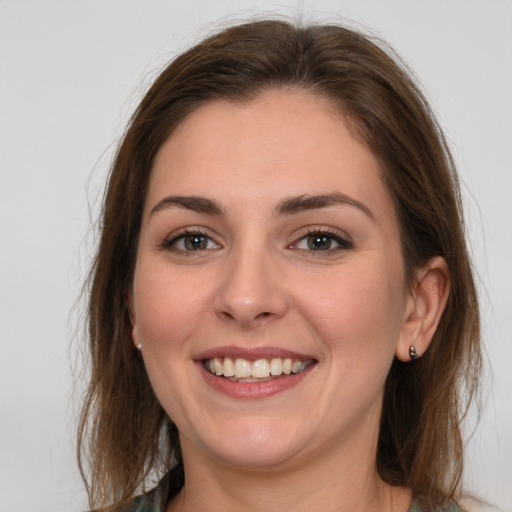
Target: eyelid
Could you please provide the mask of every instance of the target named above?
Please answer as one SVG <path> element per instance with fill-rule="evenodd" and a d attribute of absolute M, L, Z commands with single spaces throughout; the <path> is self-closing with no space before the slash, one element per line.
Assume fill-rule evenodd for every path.
<path fill-rule="evenodd" d="M 173 250 L 184 253 L 191 253 L 208 251 L 222 247 L 223 246 L 219 243 L 209 234 L 207 229 L 198 227 L 187 227 L 178 230 L 165 237 L 159 244 L 159 247 L 164 250 Z M 212 248 L 207 248 L 195 251 L 183 249 L 177 249 L 176 243 L 188 236 L 200 236 L 205 238 L 214 243 L 216 247 Z"/>
<path fill-rule="evenodd" d="M 293 243 L 288 246 L 292 249 L 302 250 L 313 253 L 323 253 L 323 254 L 349 250 L 354 247 L 354 243 L 350 236 L 343 232 L 329 228 L 317 226 L 309 226 L 306 230 L 306 232 L 297 237 Z M 310 249 L 301 249 L 297 248 L 298 243 L 310 236 L 314 236 L 316 235 L 325 236 L 334 240 L 340 246 L 332 249 L 315 251 Z"/>
<path fill-rule="evenodd" d="M 302 228 L 301 232 L 292 243 L 286 247 L 311 253 L 321 253 L 325 254 L 350 250 L 354 247 L 354 243 L 350 236 L 342 231 L 331 227 L 319 226 L 310 226 Z M 166 236 L 158 245 L 161 250 L 174 250 L 186 254 L 203 252 L 223 248 L 222 244 L 218 242 L 216 238 L 209 233 L 210 230 L 203 227 L 190 226 L 179 229 Z M 327 236 L 339 245 L 337 247 L 316 251 L 312 249 L 298 248 L 298 244 L 308 237 L 315 236 Z M 181 249 L 176 247 L 176 243 L 188 236 L 195 236 L 194 235 L 203 237 L 216 246 L 202 249 L 194 250 Z"/>

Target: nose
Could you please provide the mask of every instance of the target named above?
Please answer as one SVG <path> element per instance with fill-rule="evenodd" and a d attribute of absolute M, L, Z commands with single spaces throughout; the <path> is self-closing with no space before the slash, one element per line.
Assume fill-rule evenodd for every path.
<path fill-rule="evenodd" d="M 284 283 L 276 257 L 263 251 L 250 251 L 239 249 L 227 262 L 215 302 L 215 312 L 222 320 L 231 322 L 245 329 L 251 329 L 270 322 L 283 316 L 288 308 Z"/>

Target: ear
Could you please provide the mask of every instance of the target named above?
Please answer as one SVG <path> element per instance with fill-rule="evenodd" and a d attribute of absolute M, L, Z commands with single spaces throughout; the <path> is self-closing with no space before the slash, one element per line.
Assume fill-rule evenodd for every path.
<path fill-rule="evenodd" d="M 132 327 L 132 341 L 136 348 L 140 349 L 140 344 L 138 332 L 135 312 L 133 296 L 133 291 L 130 289 L 126 295 L 126 299 L 125 300 L 127 309 L 128 309 L 130 319 Z"/>
<path fill-rule="evenodd" d="M 441 257 L 434 257 L 423 266 L 415 270 L 411 287 L 408 293 L 405 311 L 404 323 L 401 335 L 397 345 L 395 354 L 398 359 L 405 362 L 411 360 L 410 347 L 414 347 L 418 356 L 422 356 L 429 346 L 435 333 L 448 299 L 450 287 L 450 274 L 445 260 Z"/>

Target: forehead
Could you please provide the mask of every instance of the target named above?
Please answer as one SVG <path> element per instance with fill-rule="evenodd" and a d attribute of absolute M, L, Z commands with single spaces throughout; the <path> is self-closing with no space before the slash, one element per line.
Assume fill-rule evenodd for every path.
<path fill-rule="evenodd" d="M 386 188 L 381 178 L 379 162 L 355 134 L 355 130 L 330 101 L 303 91 L 270 90 L 250 101 L 242 103 L 215 101 L 202 106 L 189 115 L 162 146 L 155 160 L 150 183 L 148 204 L 168 194 L 216 195 L 226 200 L 236 195 L 245 197 L 246 201 L 261 199 L 279 201 L 284 196 L 338 192 L 350 195 L 363 202 L 378 203 L 385 209 L 390 203 Z"/>

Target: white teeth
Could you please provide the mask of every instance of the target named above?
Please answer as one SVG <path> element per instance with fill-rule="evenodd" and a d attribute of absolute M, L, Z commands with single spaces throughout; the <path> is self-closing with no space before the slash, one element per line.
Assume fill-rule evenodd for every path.
<path fill-rule="evenodd" d="M 257 360 L 252 363 L 252 377 L 259 378 L 261 378 L 268 377 L 270 373 L 270 366 L 267 360 L 263 359 L 259 359 L 261 360 Z"/>
<path fill-rule="evenodd" d="M 231 377 L 235 375 L 235 365 L 232 359 L 230 358 L 225 358 L 224 360 L 223 371 L 223 375 L 226 377 Z"/>
<path fill-rule="evenodd" d="M 292 365 L 292 373 L 298 373 L 304 369 L 303 365 L 301 361 L 294 361 Z"/>
<path fill-rule="evenodd" d="M 283 372 L 283 363 L 281 358 L 274 358 L 271 360 L 270 367 L 270 371 L 271 375 L 277 376 L 282 374 Z"/>
<path fill-rule="evenodd" d="M 223 365 L 219 358 L 214 358 L 213 360 L 214 370 L 215 374 L 220 376 L 221 375 L 223 374 Z"/>
<path fill-rule="evenodd" d="M 223 376 L 235 381 L 250 382 L 258 382 L 262 380 L 269 380 L 277 376 L 295 374 L 302 372 L 314 361 L 311 360 L 294 360 L 290 358 L 272 358 L 269 363 L 269 359 L 260 359 L 251 361 L 240 358 L 234 359 L 227 357 L 223 358 L 219 357 L 215 357 L 204 362 L 205 369 L 211 373 L 218 376 Z"/>
<path fill-rule="evenodd" d="M 252 366 L 250 362 L 246 360 L 237 358 L 235 362 L 234 375 L 234 376 L 238 378 L 251 377 L 252 370 Z"/>

